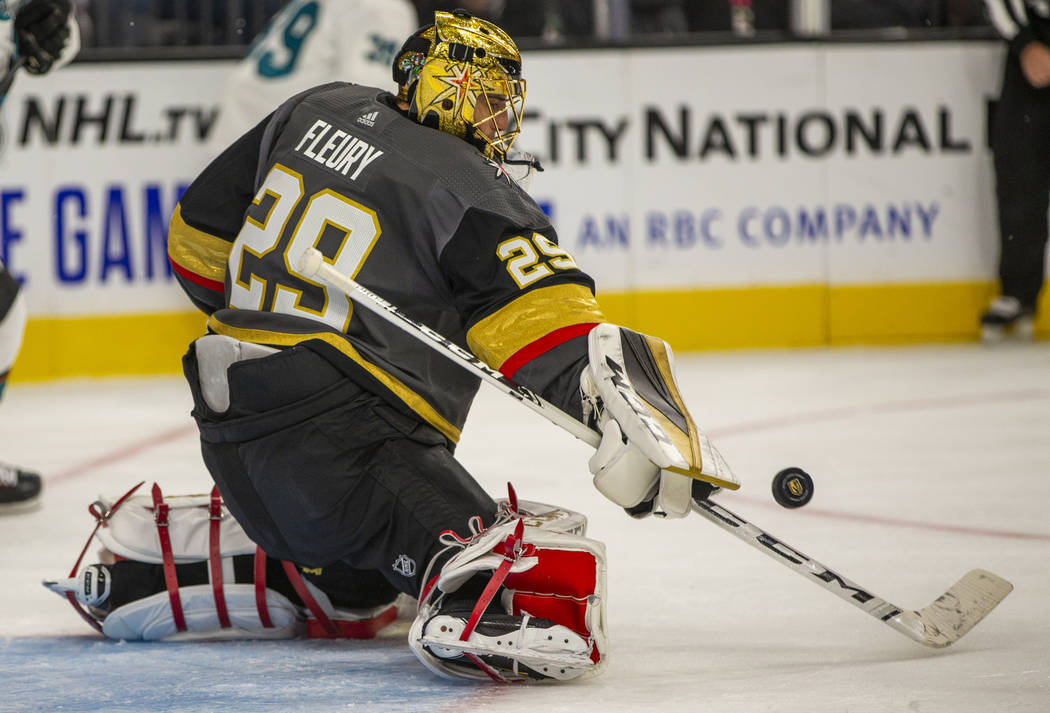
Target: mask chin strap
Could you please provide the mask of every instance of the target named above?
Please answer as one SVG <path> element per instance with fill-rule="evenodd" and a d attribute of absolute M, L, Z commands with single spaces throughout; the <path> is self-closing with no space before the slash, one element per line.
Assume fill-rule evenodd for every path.
<path fill-rule="evenodd" d="M 530 188 L 534 173 L 544 170 L 538 158 L 527 152 L 511 149 L 507 154 L 502 163 L 504 171 L 521 188 L 527 192 Z"/>

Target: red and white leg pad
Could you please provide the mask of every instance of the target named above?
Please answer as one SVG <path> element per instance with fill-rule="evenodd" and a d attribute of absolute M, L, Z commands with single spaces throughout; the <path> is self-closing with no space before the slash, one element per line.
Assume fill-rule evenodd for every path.
<path fill-rule="evenodd" d="M 508 509 L 502 521 L 468 539 L 456 538 L 463 549 L 449 560 L 421 596 L 419 612 L 408 637 L 414 652 L 428 668 L 442 676 L 507 681 L 568 680 L 599 672 L 604 664 L 607 644 L 605 618 L 606 566 L 604 544 L 581 535 L 586 522 L 581 515 L 552 507 L 540 518 Z M 455 595 L 464 583 L 479 573 L 489 578 L 481 596 L 471 601 Z M 555 512 L 568 513 L 568 517 L 551 515 Z"/>
<path fill-rule="evenodd" d="M 227 584 L 225 591 L 228 625 L 223 627 L 218 620 L 211 584 L 179 587 L 183 625 L 180 631 L 172 615 L 168 593 L 162 592 L 137 600 L 113 610 L 102 620 L 102 632 L 111 639 L 158 641 L 228 640 L 237 639 L 283 639 L 295 637 L 301 627 L 301 615 L 297 607 L 284 596 L 268 588 L 265 593 L 268 607 L 269 626 L 263 626 L 259 617 L 254 584 Z"/>
<path fill-rule="evenodd" d="M 293 563 L 283 562 L 284 571 L 303 606 L 266 584 L 266 556 L 245 533 L 214 489 L 210 495 L 164 496 L 155 483 L 150 496 L 134 496 L 137 486 L 115 501 L 100 499 L 89 507 L 97 525 L 67 578 L 43 582 L 47 588 L 67 598 L 80 615 L 102 634 L 114 639 L 164 641 L 231 639 L 279 639 L 304 634 L 312 638 L 371 638 L 397 618 L 396 602 L 365 609 L 336 608 L 326 594 L 299 573 Z M 121 559 L 162 566 L 166 590 L 115 606 L 106 603 L 112 581 L 111 565 Z M 179 585 L 176 565 L 207 562 L 209 584 Z M 254 572 L 251 583 L 236 582 L 233 561 L 234 556 L 254 555 Z M 101 543 L 100 563 L 78 570 L 89 545 L 96 539 Z"/>

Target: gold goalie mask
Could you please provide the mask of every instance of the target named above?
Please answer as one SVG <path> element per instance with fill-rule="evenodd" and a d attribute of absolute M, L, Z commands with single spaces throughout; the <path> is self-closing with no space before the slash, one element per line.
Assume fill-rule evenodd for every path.
<path fill-rule="evenodd" d="M 399 98 L 409 103 L 409 115 L 417 122 L 464 139 L 478 148 L 488 158 L 502 162 L 520 131 L 526 84 L 521 77 L 521 60 L 519 51 L 509 35 L 493 23 L 472 16 L 461 10 L 450 12 L 435 12 L 435 24 L 420 29 L 407 40 L 395 60 L 392 73 L 399 86 Z"/>

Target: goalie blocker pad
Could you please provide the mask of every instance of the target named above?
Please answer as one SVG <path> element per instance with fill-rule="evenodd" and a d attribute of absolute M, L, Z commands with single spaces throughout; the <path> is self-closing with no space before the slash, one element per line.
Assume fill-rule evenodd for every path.
<path fill-rule="evenodd" d="M 741 485 L 705 436 L 697 429 L 680 393 L 675 379 L 673 354 L 669 345 L 662 340 L 604 322 L 589 333 L 589 365 L 581 375 L 581 388 L 584 398 L 584 415 L 601 425 L 611 419 L 615 421 L 625 441 L 631 441 L 649 461 L 662 470 L 705 481 L 722 488 L 737 490 Z"/>

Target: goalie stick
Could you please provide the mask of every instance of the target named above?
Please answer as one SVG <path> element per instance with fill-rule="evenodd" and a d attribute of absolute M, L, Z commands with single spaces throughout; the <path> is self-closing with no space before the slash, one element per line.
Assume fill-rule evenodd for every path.
<path fill-rule="evenodd" d="M 905 610 L 871 593 L 855 583 L 710 500 L 693 500 L 693 511 L 825 589 L 920 644 L 935 648 L 943 648 L 957 641 L 993 610 L 1014 589 L 1010 582 L 986 570 L 976 569 L 969 571 L 931 604 L 917 611 Z"/>
<path fill-rule="evenodd" d="M 920 644 L 935 648 L 943 648 L 957 641 L 993 610 L 1014 588 L 1008 581 L 986 570 L 972 569 L 932 603 L 918 611 L 905 610 L 877 596 L 711 500 L 694 500 L 692 508 L 696 513 L 792 570 Z M 337 270 L 315 248 L 309 248 L 299 260 L 299 272 L 306 277 L 320 277 L 360 305 L 413 336 L 474 374 L 594 447 L 600 442 L 600 435 L 526 388 L 516 384 L 466 350 L 425 325 L 411 319 L 392 304 Z"/>
<path fill-rule="evenodd" d="M 457 363 L 506 394 L 516 399 L 581 440 L 596 448 L 601 440 L 601 435 L 543 399 L 532 391 L 513 382 L 474 355 L 424 324 L 418 322 L 405 315 L 399 308 L 340 272 L 324 260 L 323 255 L 314 248 L 308 248 L 298 262 L 298 270 L 305 277 L 320 277 L 334 286 L 358 304 L 432 347 L 440 354 Z"/>

